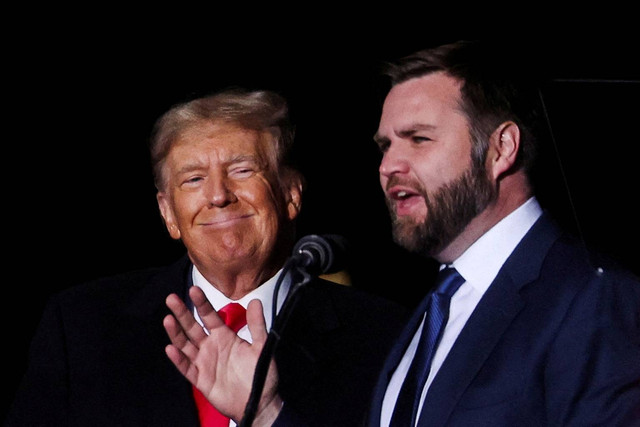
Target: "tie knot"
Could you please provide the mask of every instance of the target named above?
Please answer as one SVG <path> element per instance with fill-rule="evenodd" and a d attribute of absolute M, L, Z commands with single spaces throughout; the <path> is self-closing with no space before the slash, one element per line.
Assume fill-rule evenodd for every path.
<path fill-rule="evenodd" d="M 217 311 L 219 315 L 225 324 L 236 333 L 243 327 L 246 325 L 246 310 L 241 304 L 237 303 L 229 303 Z"/>
<path fill-rule="evenodd" d="M 451 267 L 446 267 L 439 272 L 436 282 L 437 286 L 436 293 L 445 295 L 451 297 L 457 291 L 460 286 L 465 280 L 458 272 L 455 268 Z"/>

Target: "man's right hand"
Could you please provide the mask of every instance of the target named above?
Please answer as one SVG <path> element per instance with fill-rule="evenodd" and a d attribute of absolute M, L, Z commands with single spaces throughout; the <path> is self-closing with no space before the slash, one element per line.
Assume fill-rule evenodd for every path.
<path fill-rule="evenodd" d="M 258 359 L 267 339 L 268 334 L 265 323 L 261 302 L 257 299 L 250 302 L 247 309 L 247 322 L 253 343 L 248 343 L 227 327 L 207 299 L 203 291 L 197 285 L 189 288 L 189 295 L 205 327 L 209 331 L 208 335 L 182 300 L 175 294 L 168 295 L 166 304 L 173 314 L 165 317 L 163 324 L 171 342 L 166 348 L 166 354 L 182 375 L 196 387 L 219 411 L 232 419 L 238 424 L 242 418 L 251 390 L 254 373 Z M 275 362 L 271 361 L 253 426 L 271 426 L 283 405 L 277 393 L 278 376 Z"/>

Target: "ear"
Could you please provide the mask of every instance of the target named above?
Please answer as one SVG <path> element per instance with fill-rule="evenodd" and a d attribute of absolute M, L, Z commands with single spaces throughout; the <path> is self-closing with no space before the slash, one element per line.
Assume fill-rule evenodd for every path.
<path fill-rule="evenodd" d="M 180 239 L 181 235 L 180 231 L 177 225 L 169 199 L 167 195 L 163 192 L 158 192 L 156 197 L 161 214 L 164 220 L 165 225 L 171 237 L 176 240 Z"/>
<path fill-rule="evenodd" d="M 511 170 L 516 161 L 520 144 L 520 130 L 516 123 L 510 121 L 500 124 L 492 134 L 490 138 L 490 145 L 487 158 L 487 166 L 493 178 L 497 180 L 500 177 Z"/>
<path fill-rule="evenodd" d="M 289 173 L 287 180 L 285 199 L 287 200 L 287 216 L 289 220 L 294 220 L 300 212 L 301 208 L 303 188 L 303 179 L 299 173 L 293 171 Z"/>

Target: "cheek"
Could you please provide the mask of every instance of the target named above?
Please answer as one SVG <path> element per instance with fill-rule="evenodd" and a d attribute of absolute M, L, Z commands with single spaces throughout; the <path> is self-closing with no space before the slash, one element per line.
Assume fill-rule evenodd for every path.
<path fill-rule="evenodd" d="M 261 217 L 261 221 L 259 225 L 260 229 L 259 235 L 262 242 L 268 246 L 271 246 L 277 237 L 280 226 L 280 222 L 275 215 L 270 215 Z"/>
<path fill-rule="evenodd" d="M 277 241 L 281 225 L 281 221 L 274 209 L 264 209 L 259 211 L 258 210 L 258 215 L 254 217 L 255 220 L 248 224 L 249 228 L 245 229 L 244 234 L 252 237 L 256 246 L 266 253 L 270 253 Z"/>
<path fill-rule="evenodd" d="M 245 189 L 245 191 L 237 191 L 236 196 L 252 210 L 256 213 L 255 220 L 255 225 L 261 234 L 266 238 L 277 233 L 281 218 L 286 217 L 286 207 L 284 203 L 280 203 L 271 187 L 266 185 L 260 185 Z"/>
<path fill-rule="evenodd" d="M 238 191 L 242 191 L 242 197 L 250 203 L 253 207 L 264 215 L 272 215 L 277 216 L 285 208 L 284 196 L 278 192 L 279 188 L 276 184 L 271 185 L 268 179 L 261 175 L 258 180 Z"/>
<path fill-rule="evenodd" d="M 233 190 L 237 198 L 250 205 L 256 210 L 262 212 L 273 209 L 275 202 L 274 194 L 270 187 L 260 181 L 251 185 L 239 186 Z"/>
<path fill-rule="evenodd" d="M 176 215 L 176 221 L 180 224 L 189 224 L 193 222 L 193 220 L 205 205 L 206 200 L 195 193 L 190 193 L 188 194 L 182 194 L 174 199 L 174 211 Z"/>
<path fill-rule="evenodd" d="M 286 217 L 285 207 L 278 205 L 274 198 L 269 197 L 262 200 L 259 207 L 257 209 L 260 213 L 259 217 L 261 220 L 262 225 L 265 229 L 265 231 L 274 231 L 279 227 L 280 221 Z"/>
<path fill-rule="evenodd" d="M 431 159 L 422 163 L 419 167 L 418 172 L 425 185 L 429 185 L 429 181 L 432 182 L 434 187 L 438 187 L 444 184 L 457 179 L 471 167 L 471 159 L 468 152 L 452 152 L 435 159 Z"/>

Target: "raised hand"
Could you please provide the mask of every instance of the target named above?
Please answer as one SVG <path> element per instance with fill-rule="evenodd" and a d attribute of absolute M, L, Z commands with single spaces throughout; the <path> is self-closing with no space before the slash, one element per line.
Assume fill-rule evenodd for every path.
<path fill-rule="evenodd" d="M 171 342 L 166 348 L 166 354 L 182 375 L 189 381 L 222 413 L 228 416 L 238 423 L 241 419 L 251 390 L 253 376 L 258 359 L 267 338 L 267 334 L 261 302 L 257 300 L 251 301 L 247 309 L 247 322 L 252 339 L 251 344 L 239 337 L 225 325 L 206 298 L 203 291 L 198 286 L 192 286 L 189 290 L 189 295 L 209 335 L 203 329 L 184 302 L 176 294 L 167 296 L 166 303 L 173 314 L 165 317 L 163 324 Z M 254 425 L 271 425 L 283 404 L 277 394 L 277 370 L 272 360 L 262 394 Z"/>

